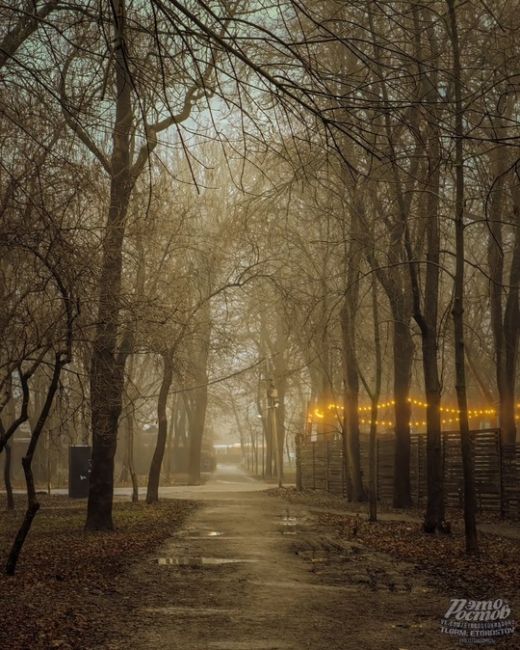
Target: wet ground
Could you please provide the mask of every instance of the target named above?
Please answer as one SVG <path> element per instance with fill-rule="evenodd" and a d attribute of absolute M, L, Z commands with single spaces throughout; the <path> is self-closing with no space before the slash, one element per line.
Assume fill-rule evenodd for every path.
<path fill-rule="evenodd" d="M 397 562 L 385 555 L 369 550 L 361 544 L 342 542 L 330 530 L 318 526 L 316 516 L 304 505 L 287 506 L 285 500 L 265 494 L 265 485 L 251 479 L 235 467 L 221 467 L 208 483 L 204 486 L 168 488 L 168 496 L 196 499 L 200 505 L 183 529 L 175 534 L 155 555 L 134 566 L 119 584 L 113 597 L 120 602 L 122 624 L 107 637 L 106 648 L 209 650 L 214 649 L 239 650 L 309 649 L 316 650 L 374 650 L 385 649 L 418 650 L 456 647 L 455 642 L 440 634 L 439 622 L 452 594 L 438 593 L 411 564 Z"/>

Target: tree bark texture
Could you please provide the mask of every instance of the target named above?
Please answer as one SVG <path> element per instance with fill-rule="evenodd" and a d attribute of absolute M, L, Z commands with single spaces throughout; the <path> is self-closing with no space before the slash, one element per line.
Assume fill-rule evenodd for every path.
<path fill-rule="evenodd" d="M 4 461 L 4 470 L 3 475 L 4 479 L 4 483 L 6 494 L 6 510 L 15 510 L 15 504 L 11 480 L 11 465 L 12 455 L 11 448 L 10 444 L 6 444 L 4 451 L 5 452 Z"/>
<path fill-rule="evenodd" d="M 464 272 L 465 268 L 464 251 L 464 170 L 463 147 L 464 130 L 463 121 L 463 106 L 461 82 L 461 69 L 457 17 L 455 0 L 447 0 L 452 50 L 455 104 L 455 192 L 455 236 L 456 266 L 455 270 L 453 307 L 452 311 L 454 330 L 456 386 L 457 397 L 460 414 L 460 428 L 464 486 L 464 514 L 466 549 L 467 554 L 478 554 L 476 519 L 476 496 L 474 478 L 473 447 L 469 429 L 465 372 L 464 333 Z"/>
<path fill-rule="evenodd" d="M 158 398 L 157 412 L 158 416 L 158 432 L 155 450 L 151 463 L 149 474 L 146 502 L 150 504 L 158 501 L 159 497 L 158 493 L 159 489 L 161 469 L 165 451 L 168 427 L 167 412 L 167 405 L 169 393 L 173 379 L 173 351 L 168 351 L 162 354 L 163 368 L 163 375 Z"/>
<path fill-rule="evenodd" d="M 5 573 L 10 576 L 14 575 L 19 557 L 33 521 L 40 507 L 36 494 L 32 465 L 35 450 L 51 409 L 54 398 L 59 386 L 59 380 L 64 361 L 58 352 L 55 357 L 52 376 L 40 414 L 34 427 L 31 432 L 31 436 L 27 451 L 22 460 L 22 464 L 26 481 L 27 499 L 27 506 L 24 518 L 11 547 L 5 567 Z"/>
<path fill-rule="evenodd" d="M 86 525 L 88 530 L 109 530 L 113 528 L 112 511 L 114 472 L 114 458 L 116 449 L 118 421 L 121 413 L 124 378 L 124 364 L 119 359 L 117 342 L 120 308 L 120 299 L 122 268 L 122 254 L 125 225 L 133 182 L 131 171 L 130 146 L 132 120 L 131 87 L 125 51 L 125 31 L 124 0 L 114 0 L 114 46 L 116 89 L 116 110 L 113 134 L 113 147 L 110 166 L 110 202 L 103 243 L 99 288 L 97 325 L 92 352 L 90 374 L 90 387 L 92 430 L 92 463 Z"/>

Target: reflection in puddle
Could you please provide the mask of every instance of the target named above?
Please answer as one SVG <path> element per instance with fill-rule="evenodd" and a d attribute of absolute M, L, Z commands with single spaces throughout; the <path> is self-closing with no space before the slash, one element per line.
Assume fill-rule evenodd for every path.
<path fill-rule="evenodd" d="M 246 641 L 210 641 L 208 648 L 212 648 L 226 650 L 284 650 L 290 647 L 295 647 L 293 646 L 288 646 L 285 642 L 276 640 L 271 641 L 265 640 L 253 640 L 249 639 Z"/>
<path fill-rule="evenodd" d="M 212 530 L 209 531 L 207 530 L 186 529 L 180 532 L 179 536 L 190 538 L 205 538 L 209 537 L 210 538 L 221 537 L 224 533 L 220 531 Z"/>
<path fill-rule="evenodd" d="M 295 526 L 297 523 L 297 518 L 295 517 L 290 517 L 284 516 L 282 519 L 281 524 L 287 526 Z"/>
<path fill-rule="evenodd" d="M 308 548 L 295 550 L 295 553 L 300 557 L 313 565 L 322 564 L 341 564 L 349 562 L 350 558 L 342 552 L 332 547 L 319 547 L 315 548 Z"/>
<path fill-rule="evenodd" d="M 162 607 L 145 607 L 141 610 L 148 613 L 167 615 L 169 616 L 174 615 L 190 618 L 207 617 L 217 617 L 221 620 L 228 619 L 233 615 L 239 614 L 240 610 L 236 609 L 232 609 L 205 607 L 179 606 L 166 606 Z"/>
<path fill-rule="evenodd" d="M 290 514 L 289 508 L 287 509 L 284 515 L 281 515 L 280 520 L 277 522 L 280 527 L 280 532 L 284 535 L 296 535 L 296 533 L 304 528 L 309 526 L 309 522 L 303 517 L 298 517 Z"/>
<path fill-rule="evenodd" d="M 217 558 L 197 556 L 179 556 L 175 557 L 158 558 L 158 565 L 167 565 L 184 566 L 194 568 L 206 566 L 216 566 L 233 564 L 257 562 L 255 559 L 233 558 Z"/>
<path fill-rule="evenodd" d="M 304 559 L 311 562 L 312 564 L 321 563 L 326 563 L 330 561 L 330 554 L 328 551 L 320 549 L 308 549 L 310 550 L 300 551 L 299 550 L 298 555 Z M 334 559 L 339 559 L 338 557 Z"/>

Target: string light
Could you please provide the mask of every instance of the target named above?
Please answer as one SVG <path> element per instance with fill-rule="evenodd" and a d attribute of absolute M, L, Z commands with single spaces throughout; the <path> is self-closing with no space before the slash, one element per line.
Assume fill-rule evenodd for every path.
<path fill-rule="evenodd" d="M 308 415 L 308 421 L 312 423 L 314 417 L 323 421 L 326 416 L 325 410 L 335 411 L 337 416 L 346 409 L 342 404 L 330 402 L 326 408 L 316 408 Z M 458 423 L 460 420 L 461 411 L 456 408 L 439 406 L 439 412 L 447 417 L 441 420 L 441 424 L 447 424 Z M 468 419 L 481 418 L 487 416 L 496 416 L 497 412 L 494 408 L 467 409 L 467 415 Z M 428 408 L 428 403 L 410 396 L 406 401 L 410 406 L 424 409 Z M 392 408 L 396 406 L 396 400 L 389 400 L 376 403 L 377 410 L 384 410 Z M 366 414 L 372 412 L 373 405 L 359 405 L 357 411 L 361 414 Z M 415 427 L 426 426 L 426 420 L 410 420 L 409 427 Z M 392 427 L 395 426 L 394 422 L 387 420 L 375 420 L 376 425 Z M 372 420 L 364 418 L 360 419 L 361 424 L 370 424 Z M 516 415 L 515 419 L 519 421 L 520 415 Z M 520 401 L 516 406 L 520 409 Z"/>

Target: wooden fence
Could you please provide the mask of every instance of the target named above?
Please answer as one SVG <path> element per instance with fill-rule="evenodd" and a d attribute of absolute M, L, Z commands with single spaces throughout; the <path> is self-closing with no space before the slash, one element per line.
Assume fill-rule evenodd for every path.
<path fill-rule="evenodd" d="M 497 512 L 506 517 L 520 518 L 520 445 L 501 446 L 499 429 L 484 429 L 472 431 L 474 469 L 478 509 L 483 512 Z M 343 444 L 341 436 L 328 434 L 314 438 L 300 437 L 297 446 L 297 466 L 299 486 L 303 489 L 319 489 L 345 496 L 347 491 L 343 458 Z M 463 504 L 463 474 L 459 432 L 447 431 L 442 433 L 442 457 L 446 507 L 460 508 Z M 379 435 L 377 442 L 376 468 L 378 500 L 391 505 L 393 496 L 394 456 L 394 437 L 389 434 Z M 426 502 L 426 434 L 414 432 L 411 436 L 410 476 L 412 498 L 415 506 L 423 507 Z M 363 479 L 365 486 L 368 481 L 368 436 L 362 435 L 360 441 Z"/>

